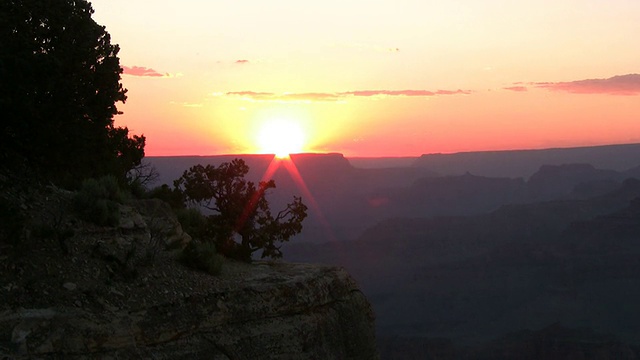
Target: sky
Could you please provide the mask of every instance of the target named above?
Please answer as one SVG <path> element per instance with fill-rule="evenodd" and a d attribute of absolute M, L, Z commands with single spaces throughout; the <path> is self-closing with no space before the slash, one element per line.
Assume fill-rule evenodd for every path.
<path fill-rule="evenodd" d="M 298 137 L 299 152 L 339 152 L 351 157 L 404 156 L 469 151 L 566 147 L 640 142 L 640 0 L 437 0 L 332 0 L 318 1 L 280 0 L 155 0 L 93 0 L 94 19 L 110 32 L 112 43 L 120 44 L 120 63 L 123 68 L 122 83 L 128 90 L 127 104 L 120 104 L 116 124 L 147 137 L 146 156 L 240 154 L 272 151 L 267 143 L 287 143 L 287 138 Z"/>

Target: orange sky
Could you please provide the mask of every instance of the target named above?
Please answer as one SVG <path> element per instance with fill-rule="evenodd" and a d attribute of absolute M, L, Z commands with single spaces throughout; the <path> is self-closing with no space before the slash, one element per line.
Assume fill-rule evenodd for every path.
<path fill-rule="evenodd" d="M 259 152 L 259 132 L 265 123 L 284 120 L 297 125 L 305 135 L 304 151 L 341 152 L 348 156 L 417 156 L 424 153 L 523 148 L 538 148 L 640 142 L 640 2 L 636 0 L 519 0 L 450 0 L 368 0 L 307 2 L 288 0 L 153 1 L 93 0 L 96 22 L 106 26 L 114 43 L 119 44 L 124 86 L 129 90 L 127 104 L 118 106 L 124 113 L 115 122 L 147 137 L 146 155 L 202 155 Z"/>

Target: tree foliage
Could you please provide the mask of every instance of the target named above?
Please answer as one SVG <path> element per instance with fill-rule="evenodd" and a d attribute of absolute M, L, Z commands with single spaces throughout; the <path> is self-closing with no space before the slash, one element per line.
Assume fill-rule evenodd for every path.
<path fill-rule="evenodd" d="M 184 172 L 182 176 L 174 182 L 174 187 L 184 195 L 184 199 L 193 206 L 200 206 L 209 210 L 212 214 L 208 216 L 208 234 L 214 242 L 218 251 L 226 256 L 250 262 L 253 253 L 262 249 L 261 257 L 277 258 L 282 256 L 278 243 L 285 242 L 302 230 L 302 222 L 307 216 L 307 208 L 302 202 L 301 198 L 297 197 L 282 210 L 276 213 L 271 212 L 266 196 L 266 191 L 275 187 L 274 180 L 262 181 L 256 184 L 244 178 L 250 169 L 242 159 L 236 159 L 216 167 L 211 165 L 197 165 Z M 239 237 L 239 243 L 234 239 Z"/>
<path fill-rule="evenodd" d="M 128 170 L 139 164 L 144 154 L 145 136 L 129 136 L 128 129 L 114 126 L 113 116 L 120 113 L 115 104 L 126 100 L 126 91 L 120 83 L 121 69 L 118 56 L 119 46 L 111 44 L 109 33 L 92 19 L 93 10 L 89 2 L 82 0 L 2 0 L 0 4 L 0 112 L 2 116 L 0 139 L 1 161 L 4 166 L 27 166 L 38 171 L 49 180 L 65 185 L 78 185 L 81 179 L 111 174 L 123 181 Z"/>

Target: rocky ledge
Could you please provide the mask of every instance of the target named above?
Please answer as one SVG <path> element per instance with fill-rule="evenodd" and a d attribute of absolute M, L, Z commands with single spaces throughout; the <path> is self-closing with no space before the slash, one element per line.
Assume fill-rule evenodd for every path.
<path fill-rule="evenodd" d="M 120 226 L 102 228 L 86 224 L 65 212 L 60 212 L 70 197 L 59 191 L 41 199 L 47 199 L 29 208 L 40 209 L 30 218 L 34 229 L 39 224 L 49 224 L 44 235 L 31 234 L 12 245 L 0 244 L 0 359 L 265 359 L 378 359 L 375 340 L 373 311 L 351 277 L 342 268 L 277 262 L 257 262 L 250 264 L 224 261 L 221 274 L 215 276 L 192 270 L 177 261 L 178 248 L 190 240 L 166 205 L 157 201 L 134 202 L 121 206 Z M 57 234 L 70 234 L 63 238 Z"/>
<path fill-rule="evenodd" d="M 93 358 L 218 359 L 375 359 L 377 355 L 374 338 L 374 320 L 370 306 L 350 277 L 343 269 L 300 264 L 257 263 L 252 265 L 240 264 L 226 264 L 233 276 L 214 279 L 207 288 L 195 289 L 190 295 L 174 297 L 171 301 L 97 311 L 88 308 L 68 307 L 37 308 L 8 310 L 0 314 L 1 348 L 16 358 L 55 358 L 76 359 Z M 137 303 L 130 298 L 129 303 Z"/>

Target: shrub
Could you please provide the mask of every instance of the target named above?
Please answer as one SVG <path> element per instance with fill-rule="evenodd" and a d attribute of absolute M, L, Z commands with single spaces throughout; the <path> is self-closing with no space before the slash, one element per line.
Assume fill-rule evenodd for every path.
<path fill-rule="evenodd" d="M 220 274 L 224 259 L 221 255 L 217 254 L 214 244 L 192 241 L 182 250 L 180 257 L 180 261 L 184 264 L 192 268 L 214 275 Z"/>
<path fill-rule="evenodd" d="M 120 203 L 123 203 L 127 198 L 126 192 L 122 190 L 115 176 L 111 175 L 106 176 L 102 177 L 97 180 L 99 186 L 105 194 L 104 198 L 110 200 Z"/>
<path fill-rule="evenodd" d="M 147 197 L 147 190 L 144 185 L 139 182 L 134 181 L 134 182 L 129 183 L 127 186 L 132 196 L 139 199 L 142 199 Z"/>
<path fill-rule="evenodd" d="M 182 227 L 183 231 L 189 234 L 192 238 L 200 240 L 205 240 L 207 236 L 206 235 L 208 222 L 206 216 L 201 213 L 198 209 L 193 208 L 175 209 L 176 216 Z"/>
<path fill-rule="evenodd" d="M 88 179 L 83 182 L 81 187 L 74 198 L 74 203 L 76 211 L 83 220 L 88 221 L 101 226 L 118 226 L 120 215 L 118 203 L 124 202 L 126 198 L 125 193 L 121 190 L 115 177 L 109 175 L 98 179 Z"/>
<path fill-rule="evenodd" d="M 155 183 L 159 177 L 159 174 L 156 168 L 148 161 L 142 161 L 141 163 L 134 167 L 128 172 L 126 177 L 127 187 L 130 190 L 131 194 L 137 198 L 143 198 L 147 197 L 151 184 Z"/>
<path fill-rule="evenodd" d="M 183 194 L 179 191 L 175 189 L 171 189 L 168 185 L 164 184 L 150 190 L 146 193 L 146 197 L 151 198 L 156 198 L 162 200 L 170 205 L 174 209 L 184 209 L 185 207 Z"/>

